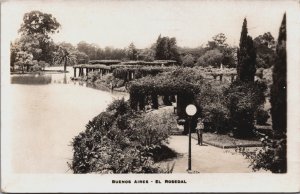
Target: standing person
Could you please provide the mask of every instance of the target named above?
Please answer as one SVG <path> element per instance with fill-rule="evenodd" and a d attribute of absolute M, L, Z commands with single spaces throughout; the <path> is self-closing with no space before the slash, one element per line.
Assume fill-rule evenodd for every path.
<path fill-rule="evenodd" d="M 203 120 L 202 118 L 198 118 L 198 120 L 196 130 L 197 135 L 198 139 L 198 144 L 196 145 L 201 145 L 202 147 L 203 143 L 203 131 L 204 127 Z"/>

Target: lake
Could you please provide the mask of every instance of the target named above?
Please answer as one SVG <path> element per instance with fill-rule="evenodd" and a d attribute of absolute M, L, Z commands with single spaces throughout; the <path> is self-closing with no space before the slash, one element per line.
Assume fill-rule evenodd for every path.
<path fill-rule="evenodd" d="M 10 84 L 10 113 L 11 139 L 11 168 L 14 173 L 72 173 L 66 162 L 71 162 L 72 152 L 71 140 L 82 131 L 85 130 L 85 125 L 94 117 L 106 109 L 107 105 L 115 99 L 124 97 L 128 100 L 128 95 L 124 93 L 112 93 L 87 87 L 81 83 L 71 81 L 70 77 L 73 73 L 73 67 L 68 67 L 69 73 L 48 73 L 44 75 L 32 75 L 25 78 L 15 78 L 14 84 Z M 30 79 L 38 80 L 42 80 L 41 84 L 36 83 Z M 49 69 L 63 69 L 62 67 L 58 67 Z M 11 77 L 20 77 L 18 74 Z"/>

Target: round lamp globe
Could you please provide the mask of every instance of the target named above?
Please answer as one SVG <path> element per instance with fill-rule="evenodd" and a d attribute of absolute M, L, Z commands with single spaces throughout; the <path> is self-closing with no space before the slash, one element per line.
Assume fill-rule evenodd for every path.
<path fill-rule="evenodd" d="M 192 104 L 191 104 L 186 107 L 186 111 L 187 115 L 192 116 L 194 116 L 196 114 L 197 110 L 196 106 Z"/>

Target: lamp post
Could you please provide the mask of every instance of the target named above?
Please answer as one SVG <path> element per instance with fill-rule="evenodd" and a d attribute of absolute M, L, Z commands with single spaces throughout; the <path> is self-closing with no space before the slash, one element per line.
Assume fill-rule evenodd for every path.
<path fill-rule="evenodd" d="M 189 146 L 188 151 L 188 170 L 191 170 L 191 121 L 192 117 L 196 114 L 197 110 L 196 106 L 192 104 L 188 105 L 186 108 L 186 112 L 189 117 L 189 143 L 188 148 Z"/>

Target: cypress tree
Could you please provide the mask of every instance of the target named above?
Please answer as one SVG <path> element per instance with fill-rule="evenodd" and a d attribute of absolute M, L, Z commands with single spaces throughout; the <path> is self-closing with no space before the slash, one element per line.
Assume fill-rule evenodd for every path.
<path fill-rule="evenodd" d="M 286 15 L 284 15 L 279 32 L 278 42 L 276 48 L 276 54 L 275 61 L 273 69 L 273 84 L 271 88 L 271 110 L 273 129 L 275 132 L 276 136 L 280 137 L 286 133 L 287 129 L 287 96 L 286 92 L 287 82 L 287 69 L 286 46 Z"/>
<path fill-rule="evenodd" d="M 243 23 L 240 40 L 239 48 L 237 52 L 238 63 L 237 66 L 237 80 L 244 82 L 254 82 L 254 78 L 256 70 L 255 66 L 256 62 L 256 53 L 252 38 L 252 37 L 248 35 L 247 22 L 246 18 L 245 18 Z"/>
<path fill-rule="evenodd" d="M 253 128 L 254 130 L 254 114 L 259 105 L 258 103 L 260 98 L 259 96 L 263 95 L 263 93 L 259 88 L 254 81 L 254 78 L 256 70 L 255 66 L 256 64 L 256 51 L 253 42 L 252 37 L 248 35 L 247 22 L 246 17 L 243 23 L 240 40 L 239 48 L 237 54 L 238 59 L 237 70 L 237 81 L 231 84 L 231 87 L 228 89 L 227 94 L 229 98 L 228 105 L 230 112 L 230 117 L 231 123 L 233 130 L 234 136 L 243 138 L 250 137 L 254 135 Z"/>
<path fill-rule="evenodd" d="M 263 148 L 264 151 L 255 156 L 252 166 L 253 165 L 254 169 L 261 169 L 261 168 L 269 170 L 274 173 L 287 173 L 287 143 L 286 139 L 287 125 L 287 98 L 286 93 L 287 81 L 286 83 L 287 75 L 287 69 L 286 46 L 286 15 L 284 15 L 279 32 L 278 41 L 276 47 L 276 54 L 275 61 L 273 69 L 273 83 L 271 87 L 271 112 L 273 129 L 274 133 L 274 137 L 270 139 L 266 138 L 264 141 Z"/>
<path fill-rule="evenodd" d="M 286 142 L 287 122 L 287 69 L 286 46 L 286 13 L 284 15 L 279 32 L 278 42 L 276 48 L 276 55 L 275 62 L 273 70 L 273 84 L 271 90 L 271 107 L 272 123 L 275 136 L 275 141 L 277 146 L 274 152 L 275 155 L 274 158 L 277 158 L 274 163 L 275 169 L 272 171 L 278 173 L 283 173 L 287 172 L 287 146 Z"/>

